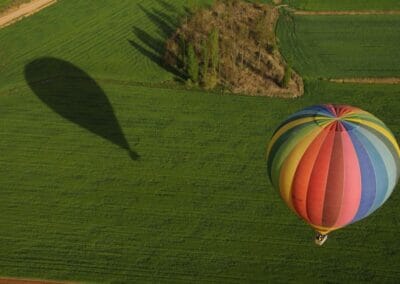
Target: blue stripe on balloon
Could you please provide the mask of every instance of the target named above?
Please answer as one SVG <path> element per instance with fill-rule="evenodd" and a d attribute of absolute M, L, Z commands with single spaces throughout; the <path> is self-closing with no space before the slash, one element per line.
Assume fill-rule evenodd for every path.
<path fill-rule="evenodd" d="M 374 169 L 370 158 L 365 148 L 357 136 L 354 131 L 348 131 L 355 127 L 348 122 L 342 122 L 346 129 L 352 141 L 357 154 L 359 166 L 360 166 L 361 176 L 362 181 L 361 182 L 361 198 L 359 207 L 354 219 L 349 223 L 353 223 L 365 217 L 373 205 L 376 195 L 376 179 Z"/>
<path fill-rule="evenodd" d="M 324 115 L 330 117 L 335 117 L 335 115 L 330 111 L 332 110 L 328 109 L 326 105 L 316 105 L 306 108 L 299 112 L 300 113 L 306 111 L 311 112 L 309 113 Z"/>
<path fill-rule="evenodd" d="M 361 126 L 354 131 L 358 138 L 365 148 L 372 162 L 375 174 L 377 183 L 376 184 L 376 196 L 373 204 L 368 213 L 363 218 L 367 216 L 373 212 L 380 207 L 383 203 L 385 199 L 386 194 L 389 188 L 389 182 L 390 176 L 389 171 L 391 166 L 385 158 L 385 155 L 389 154 L 387 149 L 383 142 L 377 137 L 371 133 L 370 129 L 366 129 Z"/>
<path fill-rule="evenodd" d="M 377 140 L 377 147 L 379 143 L 380 144 L 377 148 L 380 152 L 383 160 L 387 169 L 389 179 L 388 182 L 388 189 L 384 198 L 383 203 L 388 199 L 394 189 L 394 188 L 397 183 L 399 176 L 399 161 L 397 153 L 395 151 L 394 146 L 384 135 L 373 128 L 364 125 L 361 127 L 368 130 L 371 135 L 371 140 Z"/>

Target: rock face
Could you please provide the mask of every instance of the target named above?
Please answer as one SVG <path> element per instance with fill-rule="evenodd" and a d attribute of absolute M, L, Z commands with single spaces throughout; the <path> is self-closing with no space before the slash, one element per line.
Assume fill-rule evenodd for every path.
<path fill-rule="evenodd" d="M 275 36 L 275 27 L 280 13 L 274 6 L 236 1 L 225 1 L 219 0 L 211 7 L 193 12 L 185 18 L 182 24 L 166 43 L 164 59 L 165 63 L 185 71 L 186 67 L 185 56 L 189 44 L 193 46 L 197 57 L 200 63 L 200 68 L 204 68 L 203 52 L 204 48 L 204 42 L 208 39 L 211 32 L 217 30 L 219 46 L 217 76 L 218 84 L 235 93 L 250 95 L 289 97 L 297 97 L 303 95 L 304 87 L 301 77 L 287 66 L 278 49 Z"/>

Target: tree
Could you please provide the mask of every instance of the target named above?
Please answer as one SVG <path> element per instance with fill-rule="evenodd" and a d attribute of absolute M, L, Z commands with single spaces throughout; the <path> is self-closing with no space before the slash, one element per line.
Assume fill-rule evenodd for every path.
<path fill-rule="evenodd" d="M 248 40 L 249 30 L 247 25 L 241 25 L 240 24 L 238 32 L 239 38 L 238 46 L 239 44 L 240 61 L 241 62 L 240 64 L 243 69 L 244 59 L 244 58 L 246 54 L 246 47 Z"/>
<path fill-rule="evenodd" d="M 260 68 L 261 58 L 262 58 L 263 50 L 268 44 L 269 39 L 270 37 L 268 29 L 268 20 L 266 16 L 266 14 L 264 14 L 264 15 L 258 18 L 255 29 L 256 41 L 257 39 L 259 49 L 258 54 L 258 68 Z"/>
<path fill-rule="evenodd" d="M 184 69 L 182 70 L 186 70 L 187 62 L 187 61 L 186 42 L 184 36 L 181 34 L 179 34 L 179 38 L 178 40 L 180 52 L 179 55 L 180 55 L 179 58 L 181 66 L 177 66 L 179 67 Z"/>
<path fill-rule="evenodd" d="M 208 75 L 209 71 L 210 57 L 210 50 L 209 41 L 205 40 L 203 40 L 202 47 L 202 55 L 203 63 L 201 71 L 201 75 L 202 79 L 204 85 L 208 85 L 208 81 L 209 77 Z"/>
<path fill-rule="evenodd" d="M 199 8 L 199 5 L 197 0 L 187 0 L 187 8 L 190 14 L 194 14 Z"/>
<path fill-rule="evenodd" d="M 285 68 L 285 72 L 282 82 L 282 87 L 287 88 L 288 88 L 290 80 L 292 76 L 292 70 L 290 66 L 288 65 L 286 65 Z"/>
<path fill-rule="evenodd" d="M 192 43 L 189 43 L 188 50 L 188 56 L 187 60 L 188 66 L 188 73 L 187 71 L 190 80 L 195 84 L 198 84 L 199 74 L 199 64 L 194 48 Z"/>
<path fill-rule="evenodd" d="M 211 32 L 209 36 L 209 40 L 211 57 L 211 69 L 213 74 L 217 74 L 218 67 L 219 63 L 219 32 L 218 28 L 214 28 Z"/>

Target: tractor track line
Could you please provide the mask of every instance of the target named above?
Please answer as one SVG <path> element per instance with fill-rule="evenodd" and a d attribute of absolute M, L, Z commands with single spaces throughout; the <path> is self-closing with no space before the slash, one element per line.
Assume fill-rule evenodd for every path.
<path fill-rule="evenodd" d="M 359 11 L 355 10 L 335 11 L 313 11 L 297 10 L 293 10 L 293 14 L 298 15 L 311 15 L 309 16 L 316 15 L 400 15 L 400 10 L 367 10 L 363 11 L 359 10 Z"/>
<path fill-rule="evenodd" d="M 51 280 L 30 279 L 9 278 L 0 278 L 0 284 L 71 284 L 74 282 L 63 282 Z"/>

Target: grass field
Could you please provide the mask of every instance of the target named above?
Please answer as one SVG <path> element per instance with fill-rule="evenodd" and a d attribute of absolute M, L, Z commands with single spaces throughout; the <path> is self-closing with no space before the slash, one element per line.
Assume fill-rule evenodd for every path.
<path fill-rule="evenodd" d="M 17 83 L 25 82 L 21 68 L 31 60 L 42 55 L 61 57 L 65 60 L 78 63 L 81 68 L 97 77 L 103 77 L 142 82 L 149 82 L 171 80 L 173 75 L 160 66 L 159 60 L 163 50 L 162 41 L 172 32 L 174 22 L 179 14 L 183 12 L 183 7 L 178 5 L 174 6 L 164 1 L 142 1 L 120 0 L 117 4 L 109 5 L 109 2 L 102 0 L 97 1 L 95 5 L 86 1 L 76 1 L 63 1 L 42 11 L 28 20 L 28 24 L 24 21 L 8 27 L 0 32 L 0 42 L 2 42 L 2 48 L 0 52 L 0 66 L 2 73 L 0 80 L 0 88 Z"/>
<path fill-rule="evenodd" d="M 3 46 L 0 52 L 0 189 L 0 276 L 116 283 L 149 282 L 252 282 L 311 282 L 332 281 L 353 283 L 369 281 L 395 283 L 400 277 L 399 205 L 400 197 L 396 191 L 384 207 L 366 220 L 334 233 L 322 249 L 312 243 L 313 232 L 287 209 L 267 179 L 264 158 L 265 145 L 278 123 L 294 111 L 312 104 L 332 102 L 356 105 L 376 114 L 400 137 L 399 97 L 400 86 L 336 84 L 315 80 L 319 73 L 327 76 L 340 75 L 340 68 L 333 64 L 317 65 L 314 70 L 295 52 L 291 56 L 289 51 L 298 45 L 308 52 L 302 37 L 282 37 L 293 28 L 280 26 L 279 31 L 284 52 L 294 66 L 307 76 L 305 96 L 294 101 L 259 97 L 234 96 L 175 89 L 160 83 L 175 77 L 158 64 L 159 44 L 168 31 L 155 15 L 167 19 L 183 9 L 178 1 L 172 6 L 167 2 L 142 1 L 138 4 L 125 0 L 115 1 L 112 6 L 105 0 L 88 3 L 82 0 L 61 1 L 26 20 L 0 30 L 0 41 Z M 97 134 L 106 130 L 98 128 L 96 133 L 78 125 L 76 117 L 68 117 L 69 104 L 59 105 L 56 112 L 49 107 L 50 103 L 32 91 L 25 80 L 24 70 L 29 62 L 42 56 L 53 56 L 65 60 L 85 71 L 96 83 L 97 92 L 103 92 L 109 101 L 103 97 L 97 102 L 101 109 L 113 109 L 98 114 L 97 125 L 107 125 L 110 119 L 117 120 L 127 141 L 141 159 L 132 160 L 124 149 Z M 79 80 L 69 80 L 59 94 L 82 92 L 88 85 Z M 360 43 L 388 30 L 388 22 L 382 19 L 383 23 L 362 38 L 357 37 Z M 376 63 L 375 58 L 363 56 L 364 60 L 373 62 L 357 65 L 361 73 L 343 73 L 341 78 L 351 74 L 364 74 L 366 65 Z M 384 51 L 375 54 L 382 57 L 382 68 L 392 68 L 395 64 L 386 60 Z M 295 17 L 296 26 L 305 28 L 305 17 Z M 37 72 L 35 80 L 56 75 Z M 397 60 L 398 51 L 393 49 L 393 61 Z M 388 40 L 381 45 L 393 46 Z M 94 102 L 78 101 L 85 105 Z M 318 62 L 317 54 L 311 60 Z"/>
<path fill-rule="evenodd" d="M 397 0 L 336 0 L 332 1 L 326 0 L 287 0 L 284 2 L 289 4 L 289 5 L 298 9 L 315 11 L 322 10 L 333 10 L 337 11 L 350 10 L 400 10 L 400 2 Z"/>
<path fill-rule="evenodd" d="M 400 42 L 400 15 L 358 15 L 356 16 L 303 16 L 281 17 L 277 29 L 278 36 L 280 40 L 281 50 L 284 56 L 302 76 L 329 78 L 362 77 L 377 77 L 400 76 L 400 59 L 398 55 L 398 42 Z"/>

